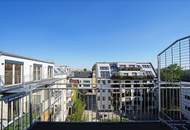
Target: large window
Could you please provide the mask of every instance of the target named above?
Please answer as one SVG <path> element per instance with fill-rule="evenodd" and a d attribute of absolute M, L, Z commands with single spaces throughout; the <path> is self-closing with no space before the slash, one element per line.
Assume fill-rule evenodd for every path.
<path fill-rule="evenodd" d="M 5 64 L 5 85 L 9 85 L 13 84 L 13 65 L 11 64 Z"/>
<path fill-rule="evenodd" d="M 21 66 L 22 65 L 19 64 L 15 65 L 15 84 L 21 83 Z"/>
<path fill-rule="evenodd" d="M 41 74 L 42 69 L 42 65 L 36 64 L 34 64 L 33 67 L 33 79 L 34 81 L 39 80 L 43 79 L 42 78 L 42 72 Z"/>
<path fill-rule="evenodd" d="M 101 74 L 101 78 L 107 78 L 105 79 L 110 78 L 110 74 L 109 71 L 101 71 L 100 74 Z"/>
<path fill-rule="evenodd" d="M 7 85 L 18 84 L 22 82 L 21 79 L 22 81 L 22 69 L 23 63 L 21 62 L 6 60 L 5 61 L 5 85 Z"/>
<path fill-rule="evenodd" d="M 48 78 L 53 78 L 53 66 L 48 66 Z"/>

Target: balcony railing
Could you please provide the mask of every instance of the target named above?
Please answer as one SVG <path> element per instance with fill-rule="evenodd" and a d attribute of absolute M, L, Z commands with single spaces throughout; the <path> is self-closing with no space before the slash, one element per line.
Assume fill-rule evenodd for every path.
<path fill-rule="evenodd" d="M 20 130 L 25 129 L 29 127 L 34 123 L 43 121 L 48 122 L 88 122 L 116 122 L 153 121 L 158 121 L 159 117 L 158 108 L 158 98 L 157 96 L 158 88 L 154 87 L 154 88 L 149 87 L 127 88 L 123 86 L 126 84 L 119 84 L 122 86 L 119 88 L 113 88 L 111 83 L 109 88 L 102 88 L 100 84 L 95 86 L 100 86 L 96 88 L 83 89 L 79 89 L 76 87 L 80 84 L 67 84 L 55 82 L 55 83 L 45 87 L 40 87 L 33 90 L 22 93 L 15 94 L 5 95 L 1 97 L 0 108 L 0 117 L 1 123 L 0 125 L 1 129 L 12 130 Z M 130 91 L 131 95 L 126 97 L 126 94 Z M 119 93 L 114 93 L 115 90 Z"/>
<path fill-rule="evenodd" d="M 96 84 L 96 88 L 82 89 L 77 88 L 78 84 L 68 84 L 56 82 L 47 86 L 42 86 L 30 91 L 23 93 L 5 95 L 1 97 L 0 107 L 0 111 L 1 129 L 9 130 L 13 129 L 16 130 L 20 130 L 28 128 L 33 124 L 37 122 L 105 122 L 154 122 L 167 121 L 166 124 L 171 125 L 171 124 L 176 126 L 179 122 L 183 122 L 183 126 L 188 124 L 188 119 L 185 119 L 182 115 L 182 109 L 180 106 L 180 101 L 177 97 L 181 94 L 180 91 L 180 87 L 175 84 L 175 89 L 171 86 L 166 89 L 166 83 L 164 87 L 151 86 L 145 83 L 110 83 L 108 88 L 104 88 L 101 84 Z M 132 85 L 139 84 L 141 87 L 124 87 L 127 85 Z M 118 85 L 120 87 L 115 88 L 114 85 Z M 159 98 L 159 91 L 161 95 L 161 98 Z M 161 106 L 161 111 L 158 110 Z"/>

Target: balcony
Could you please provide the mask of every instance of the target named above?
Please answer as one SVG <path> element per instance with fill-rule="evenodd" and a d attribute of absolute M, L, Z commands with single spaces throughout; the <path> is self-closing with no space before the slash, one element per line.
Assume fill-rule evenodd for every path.
<path fill-rule="evenodd" d="M 51 130 L 55 129 L 57 130 L 66 129 L 71 130 L 80 129 L 84 129 L 102 130 L 109 129 L 111 130 L 116 128 L 120 130 L 126 129 L 133 130 L 140 130 L 144 129 L 149 130 L 156 129 L 168 130 L 173 129 L 171 125 L 167 123 L 161 119 L 169 120 L 162 117 L 165 117 L 159 113 L 159 106 L 158 97 L 154 96 L 159 92 L 157 87 L 152 88 L 146 87 L 135 88 L 138 92 L 138 98 L 135 96 L 136 92 L 131 92 L 131 94 L 126 96 L 127 100 L 123 100 L 124 96 L 132 89 L 130 88 L 92 88 L 88 91 L 76 88 L 77 84 L 64 84 L 55 82 L 54 84 L 49 84 L 49 86 L 44 87 L 42 86 L 28 93 L 17 93 L 17 95 L 8 95 L 1 98 L 0 107 L 1 125 L 1 130 L 20 130 L 24 129 L 35 130 Z M 110 92 L 109 96 L 103 92 Z M 117 94 L 112 94 L 113 91 L 117 91 Z M 92 89 L 93 95 L 89 94 Z M 171 124 L 176 122 L 170 120 Z M 41 95 L 45 94 L 46 99 Z M 188 128 L 188 123 L 183 123 L 187 125 L 186 127 Z M 68 97 L 72 100 L 67 101 Z M 125 83 L 120 83 L 120 85 L 124 85 Z M 100 98 L 96 99 L 98 95 Z M 166 110 L 170 110 L 167 107 Z M 69 87 L 62 87 L 67 86 Z"/>

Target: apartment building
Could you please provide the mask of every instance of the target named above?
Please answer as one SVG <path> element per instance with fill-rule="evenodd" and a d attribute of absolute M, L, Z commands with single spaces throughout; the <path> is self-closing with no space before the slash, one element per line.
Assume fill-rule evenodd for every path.
<path fill-rule="evenodd" d="M 73 83 L 78 83 L 78 89 L 92 89 L 92 72 L 90 71 L 74 71 L 72 76 L 69 77 L 72 84 Z"/>
<path fill-rule="evenodd" d="M 90 71 L 74 71 L 72 76 L 70 78 L 70 83 L 76 84 L 77 85 L 78 93 L 79 91 L 79 96 L 84 96 L 85 101 L 86 105 L 86 110 L 91 110 L 97 108 L 95 107 L 96 103 L 96 96 L 95 89 L 93 85 L 93 73 Z"/>
<path fill-rule="evenodd" d="M 54 91 L 51 92 L 47 90 L 36 90 L 39 88 L 56 87 L 52 84 L 58 81 L 54 76 L 54 63 L 52 62 L 44 61 L 23 56 L 21 56 L 4 52 L 0 52 L 0 93 L 2 102 L 0 107 L 3 113 L 0 114 L 3 128 L 13 123 L 17 119 L 23 116 L 23 115 L 27 117 L 27 115 L 31 113 L 33 114 L 33 118 L 42 120 L 47 121 L 52 113 L 56 113 L 56 109 L 60 106 L 54 102 L 57 101 L 62 101 L 62 97 L 58 93 L 60 92 Z M 49 107 L 50 103 L 52 108 L 51 112 L 50 114 Z M 30 111 L 29 106 L 31 105 L 30 102 L 32 102 L 32 108 Z M 15 99 L 20 98 L 19 101 Z M 28 95 L 32 92 L 31 96 Z"/>
<path fill-rule="evenodd" d="M 146 104 L 149 102 L 147 100 L 145 103 L 145 99 L 142 98 L 145 97 L 145 93 L 148 96 L 154 96 L 152 95 L 148 95 L 147 90 L 148 89 L 139 89 L 142 88 L 153 88 L 155 87 L 155 83 L 156 73 L 151 63 L 126 62 L 97 62 L 96 65 L 96 69 L 97 89 L 98 89 L 97 96 L 97 102 L 99 111 L 110 111 L 115 110 L 122 111 L 120 110 L 131 111 L 135 111 L 139 109 L 145 108 L 145 105 L 150 106 L 150 104 Z"/>

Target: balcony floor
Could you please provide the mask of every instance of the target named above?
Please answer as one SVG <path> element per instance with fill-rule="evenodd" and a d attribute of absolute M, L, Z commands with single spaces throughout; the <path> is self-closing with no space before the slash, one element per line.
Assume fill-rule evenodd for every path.
<path fill-rule="evenodd" d="M 140 123 L 123 123 L 125 122 L 119 123 L 73 123 L 55 122 L 38 122 L 40 123 L 36 123 L 28 130 L 81 130 L 79 129 L 86 130 L 170 130 L 170 128 L 169 128 L 163 124 L 158 122 L 154 122 Z"/>

